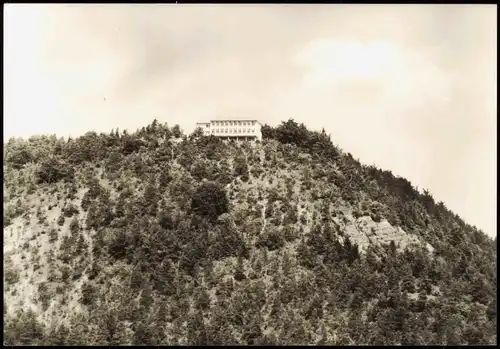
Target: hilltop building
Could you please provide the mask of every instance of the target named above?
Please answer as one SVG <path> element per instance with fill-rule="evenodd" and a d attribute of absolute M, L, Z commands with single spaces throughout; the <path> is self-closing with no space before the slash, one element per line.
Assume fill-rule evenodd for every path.
<path fill-rule="evenodd" d="M 229 119 L 225 120 L 212 120 L 209 122 L 200 122 L 196 123 L 196 127 L 202 129 L 205 136 L 211 135 L 225 139 L 248 140 L 262 140 L 261 128 L 262 124 L 258 121 L 254 119 Z"/>

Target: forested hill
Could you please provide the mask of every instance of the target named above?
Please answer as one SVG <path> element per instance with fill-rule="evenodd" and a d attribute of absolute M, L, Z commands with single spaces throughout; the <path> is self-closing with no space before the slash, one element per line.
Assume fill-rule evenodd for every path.
<path fill-rule="evenodd" d="M 264 126 L 262 143 L 224 143 L 215 137 L 203 137 L 199 130 L 185 136 L 177 125 L 171 128 L 156 122 L 132 134 L 113 130 L 109 135 L 91 132 L 75 139 L 66 140 L 50 137 L 9 140 L 4 146 L 4 345 L 55 345 L 290 344 L 359 345 L 496 344 L 496 241 L 469 225 L 426 192 L 420 193 L 405 179 L 371 166 L 365 166 L 333 145 L 327 134 L 311 131 L 291 120 L 275 128 Z"/>

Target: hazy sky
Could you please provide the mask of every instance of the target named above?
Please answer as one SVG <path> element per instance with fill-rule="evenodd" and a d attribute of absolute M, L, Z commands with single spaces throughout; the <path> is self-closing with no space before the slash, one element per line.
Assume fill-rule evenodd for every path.
<path fill-rule="evenodd" d="M 406 178 L 421 189 L 426 188 L 467 221 L 496 236 L 496 5 L 178 5 L 33 5 L 11 4 L 4 7 L 4 137 L 49 133 L 64 136 L 81 134 L 89 130 L 108 132 L 113 128 L 133 130 L 148 124 L 155 118 L 190 132 L 197 121 L 228 115 L 253 116 L 272 126 L 291 117 L 313 129 L 325 128 L 334 142 L 366 164 L 374 164 Z"/>

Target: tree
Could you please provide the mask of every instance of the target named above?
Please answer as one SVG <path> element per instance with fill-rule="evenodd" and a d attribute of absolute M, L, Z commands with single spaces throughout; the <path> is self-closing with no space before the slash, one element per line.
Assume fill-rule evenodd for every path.
<path fill-rule="evenodd" d="M 178 139 L 179 138 L 181 138 L 183 134 L 181 129 L 179 125 L 177 124 L 175 125 L 174 125 L 171 131 L 174 137 Z"/>
<path fill-rule="evenodd" d="M 43 343 L 44 337 L 44 329 L 43 324 L 38 321 L 34 312 L 31 309 L 27 311 L 18 311 L 15 317 L 12 317 L 5 321 L 4 336 L 4 345 L 39 345 Z"/>
<path fill-rule="evenodd" d="M 489 303 L 488 306 L 486 313 L 487 316 L 490 321 L 495 321 L 496 323 L 497 313 L 497 301 L 495 296 Z"/>
<path fill-rule="evenodd" d="M 149 215 L 154 216 L 156 216 L 158 209 L 158 204 L 159 198 L 158 191 L 156 187 L 153 181 L 153 183 L 150 182 L 146 187 L 144 194 L 144 201 L 146 205 L 146 209 Z"/>
<path fill-rule="evenodd" d="M 53 329 L 52 329 L 49 334 L 47 343 L 43 343 L 46 345 L 51 346 L 62 346 L 67 345 L 67 337 L 69 332 L 67 327 L 63 324 Z"/>
<path fill-rule="evenodd" d="M 237 281 L 241 281 L 245 279 L 246 279 L 246 277 L 244 273 L 243 258 L 240 256 L 239 255 L 237 262 L 236 271 L 235 269 L 234 279 Z"/>
<path fill-rule="evenodd" d="M 225 191 L 218 183 L 212 182 L 204 182 L 198 187 L 193 196 L 191 202 L 191 211 L 197 215 L 204 216 L 213 221 L 215 221 L 220 215 L 229 211 L 229 203 Z"/>
<path fill-rule="evenodd" d="M 5 159 L 6 164 L 10 164 L 13 168 L 18 170 L 24 167 L 24 165 L 34 160 L 32 155 L 27 148 L 23 147 L 21 148 L 15 149 L 6 153 L 6 161 Z"/>
<path fill-rule="evenodd" d="M 53 158 L 51 158 L 43 162 L 37 174 L 38 183 L 46 183 L 50 184 L 58 182 L 64 180 L 70 182 L 74 181 L 74 170 L 66 164 Z"/>
<path fill-rule="evenodd" d="M 270 126 L 266 124 L 264 124 L 261 128 L 261 132 L 263 140 L 264 139 L 274 139 L 275 137 L 275 130 Z"/>
<path fill-rule="evenodd" d="M 234 175 L 238 177 L 240 177 L 243 182 L 247 182 L 249 179 L 249 171 L 248 167 L 247 162 L 243 154 L 241 154 L 235 158 L 234 163 Z"/>
<path fill-rule="evenodd" d="M 150 326 L 147 325 L 142 322 L 139 322 L 136 326 L 134 333 L 133 340 L 133 344 L 136 345 L 143 345 L 150 346 L 154 344 L 153 342 L 153 338 L 152 333 Z"/>
<path fill-rule="evenodd" d="M 201 127 L 197 127 L 191 134 L 190 137 L 189 135 L 190 140 L 195 140 L 204 136 L 204 132 L 202 128 Z"/>

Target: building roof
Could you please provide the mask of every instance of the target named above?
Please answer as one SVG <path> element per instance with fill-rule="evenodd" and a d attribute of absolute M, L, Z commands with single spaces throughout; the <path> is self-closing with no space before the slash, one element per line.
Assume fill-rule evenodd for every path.
<path fill-rule="evenodd" d="M 210 122 L 219 121 L 254 121 L 260 124 L 261 124 L 257 119 L 253 118 L 216 118 L 218 119 L 214 119 L 210 120 Z"/>

